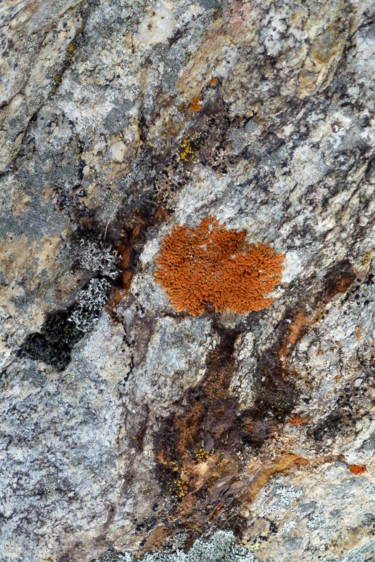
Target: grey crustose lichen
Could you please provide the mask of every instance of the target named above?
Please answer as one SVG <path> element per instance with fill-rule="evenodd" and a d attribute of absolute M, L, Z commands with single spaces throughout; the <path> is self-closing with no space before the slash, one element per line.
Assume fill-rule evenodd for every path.
<path fill-rule="evenodd" d="M 151 554 L 147 554 L 138 562 L 253 562 L 254 558 L 247 548 L 238 545 L 232 532 L 218 531 L 207 541 L 197 540 L 188 553 L 178 550 L 176 552 L 169 554 L 157 552 Z M 99 558 L 99 562 L 134 562 L 132 555 L 128 553 L 116 553 L 112 551 L 106 553 Z"/>

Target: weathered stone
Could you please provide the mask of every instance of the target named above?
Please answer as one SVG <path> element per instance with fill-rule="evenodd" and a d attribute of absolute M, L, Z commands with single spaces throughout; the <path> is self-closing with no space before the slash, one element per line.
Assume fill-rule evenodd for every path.
<path fill-rule="evenodd" d="M 375 8 L 373 0 L 224 0 L 87 0 L 3 1 L 0 6 L 0 306 L 1 393 L 0 558 L 6 562 L 133 562 L 262 561 L 266 562 L 369 561 L 374 559 L 375 464 L 374 379 L 375 343 L 375 100 Z M 156 260 L 165 236 L 178 224 L 195 227 L 207 216 L 215 216 L 230 229 L 245 230 L 247 243 L 263 242 L 285 256 L 281 283 L 271 294 L 271 308 L 241 316 L 231 309 L 219 314 L 209 302 L 204 313 L 194 317 L 176 311 L 155 278 Z"/>

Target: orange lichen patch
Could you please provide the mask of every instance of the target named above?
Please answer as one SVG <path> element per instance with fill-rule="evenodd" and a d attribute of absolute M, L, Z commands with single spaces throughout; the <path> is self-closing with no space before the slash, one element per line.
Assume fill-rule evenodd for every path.
<path fill-rule="evenodd" d="M 237 232 L 226 228 L 225 224 L 221 225 L 215 217 L 203 218 L 196 229 L 178 225 L 164 239 L 161 250 L 157 258 L 156 282 L 161 285 L 178 312 L 186 310 L 193 315 L 202 314 L 210 303 L 218 312 L 229 310 L 240 314 L 261 310 L 270 306 L 274 299 L 266 296 L 281 280 L 282 265 L 285 255 L 276 254 L 272 248 L 265 244 L 249 244 L 245 241 L 246 231 Z"/>
<path fill-rule="evenodd" d="M 341 375 L 339 374 L 335 377 L 335 381 L 336 383 L 340 381 L 341 379 Z"/>
<path fill-rule="evenodd" d="M 218 83 L 218 82 L 217 78 L 214 77 L 210 80 L 209 85 L 213 87 L 217 87 Z"/>
<path fill-rule="evenodd" d="M 302 425 L 307 423 L 307 420 L 303 418 L 296 416 L 294 418 L 293 416 L 290 420 L 291 423 L 296 426 L 302 426 Z"/>
<path fill-rule="evenodd" d="M 201 111 L 202 107 L 202 102 L 199 97 L 196 97 L 192 99 L 189 106 L 190 111 L 194 112 L 198 112 Z"/>
<path fill-rule="evenodd" d="M 350 472 L 355 475 L 360 475 L 367 471 L 367 469 L 365 465 L 360 465 L 351 464 L 349 467 Z"/>
<path fill-rule="evenodd" d="M 357 328 L 356 333 L 356 338 L 358 342 L 359 340 L 361 335 L 362 327 L 360 324 Z"/>

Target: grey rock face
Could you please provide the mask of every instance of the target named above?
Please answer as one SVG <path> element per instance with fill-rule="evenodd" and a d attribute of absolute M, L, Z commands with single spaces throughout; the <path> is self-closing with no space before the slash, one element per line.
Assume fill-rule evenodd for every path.
<path fill-rule="evenodd" d="M 8 562 L 173 561 L 372 561 L 375 493 L 374 475 L 375 241 L 375 137 L 374 133 L 375 9 L 373 0 L 240 0 L 157 0 L 21 1 L 3 0 L 0 6 L 0 442 L 0 559 Z M 240 315 L 230 310 L 219 314 L 209 302 L 204 313 L 195 317 L 175 310 L 162 286 L 155 282 L 156 261 L 165 237 L 177 224 L 195 227 L 209 215 L 237 231 L 246 230 L 246 242 L 268 244 L 285 257 L 281 283 L 274 289 L 271 308 Z"/>

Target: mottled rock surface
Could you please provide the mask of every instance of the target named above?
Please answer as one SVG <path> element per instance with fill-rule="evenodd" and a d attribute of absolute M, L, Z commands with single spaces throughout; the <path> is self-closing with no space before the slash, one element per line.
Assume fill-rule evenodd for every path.
<path fill-rule="evenodd" d="M 2 0 L 0 7 L 0 327 L 1 373 L 0 560 L 6 562 L 174 561 L 357 562 L 375 560 L 375 226 L 375 2 L 371 0 L 73 0 Z M 155 261 L 163 239 L 176 225 L 196 226 L 206 216 L 215 216 L 231 229 L 246 230 L 248 243 L 260 241 L 285 255 L 282 283 L 272 292 L 272 307 L 250 314 L 218 313 L 210 306 L 199 316 L 176 312 L 161 286 L 155 283 Z"/>

